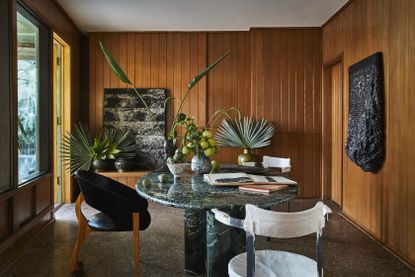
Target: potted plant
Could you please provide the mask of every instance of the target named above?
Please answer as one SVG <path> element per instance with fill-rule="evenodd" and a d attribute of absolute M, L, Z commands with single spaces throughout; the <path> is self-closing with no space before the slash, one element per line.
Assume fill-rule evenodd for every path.
<path fill-rule="evenodd" d="M 214 154 L 218 152 L 218 149 L 216 141 L 213 136 L 212 131 L 207 127 L 197 127 L 194 121 L 194 117 L 186 117 L 183 113 L 182 116 L 178 122 L 178 126 L 183 126 L 185 130 L 182 141 L 182 145 L 181 149 L 183 154 L 186 155 L 193 153 L 193 157 L 191 161 L 191 169 L 197 173 L 202 174 L 210 172 L 212 168 L 210 159 Z"/>
<path fill-rule="evenodd" d="M 92 164 L 95 171 L 97 172 L 108 171 L 111 167 L 114 162 L 116 156 L 120 151 L 115 144 L 109 142 L 108 138 L 95 138 L 93 144 L 90 148 L 93 160 Z"/>
<path fill-rule="evenodd" d="M 135 155 L 135 147 L 129 130 L 123 130 L 113 129 L 106 131 L 101 135 L 96 138 L 93 138 L 87 125 L 80 122 L 74 126 L 74 130 L 63 137 L 61 152 L 61 157 L 67 169 L 73 174 L 79 170 L 89 170 L 93 167 L 94 160 L 98 160 L 94 163 L 98 168 L 98 170 L 102 169 L 101 164 L 110 163 L 114 160 L 103 162 L 101 160 L 113 159 L 118 157 L 132 159 Z"/>
<path fill-rule="evenodd" d="M 227 110 L 221 109 L 215 112 L 209 120 L 206 126 L 200 127 L 196 125 L 194 116 L 186 116 L 186 114 L 182 113 L 178 115 L 176 126 L 182 128 L 184 132 L 183 136 L 178 135 L 177 129 L 175 130 L 173 140 L 180 146 L 177 150 L 173 158 L 168 160 L 168 163 L 173 163 L 178 160 L 183 160 L 188 155 L 194 153 L 191 162 L 191 169 L 195 172 L 200 174 L 209 173 L 212 169 L 212 163 L 210 158 L 219 151 L 219 148 L 210 126 L 214 125 L 217 120 L 223 116 L 225 116 L 230 119 L 230 112 L 236 111 L 240 118 L 240 113 L 238 109 L 233 107 Z M 217 169 L 217 162 L 215 163 Z"/>
<path fill-rule="evenodd" d="M 270 145 L 272 136 L 273 137 L 275 130 L 274 126 L 265 119 L 257 120 L 251 117 L 244 117 L 242 121 L 241 118 L 229 119 L 224 119 L 216 134 L 216 139 L 220 147 L 221 146 L 238 147 L 243 149 L 243 153 L 238 156 L 238 164 L 241 165 L 245 162 L 255 161 L 256 157 L 252 153 L 252 149 L 261 148 Z"/>

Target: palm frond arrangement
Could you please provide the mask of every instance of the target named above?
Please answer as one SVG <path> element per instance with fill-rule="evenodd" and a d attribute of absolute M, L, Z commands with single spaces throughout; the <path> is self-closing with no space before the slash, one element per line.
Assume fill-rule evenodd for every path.
<path fill-rule="evenodd" d="M 232 119 L 227 119 L 223 121 L 216 134 L 216 139 L 220 147 L 221 146 L 226 146 L 243 148 L 247 149 L 251 149 L 260 148 L 270 145 L 272 136 L 274 135 L 275 129 L 273 125 L 264 119 L 258 120 L 258 121 L 251 117 L 245 117 L 241 120 L 240 118 Z"/>
<path fill-rule="evenodd" d="M 81 123 L 76 124 L 73 131 L 70 134 L 69 132 L 63 137 L 61 149 L 61 157 L 65 165 L 72 175 L 78 170 L 89 170 L 91 166 L 93 159 L 93 154 L 91 150 L 91 146 L 93 145 L 93 139 L 86 124 L 79 122 Z"/>
<path fill-rule="evenodd" d="M 64 165 L 70 172 L 72 174 L 79 170 L 89 170 L 94 159 L 106 159 L 125 158 L 132 159 L 135 155 L 135 141 L 131 134 L 130 130 L 122 129 L 110 129 L 101 134 L 97 138 L 93 138 L 86 123 L 79 122 L 75 126 L 73 131 L 65 135 L 62 140 L 61 155 Z"/>
<path fill-rule="evenodd" d="M 117 158 L 123 158 L 132 159 L 135 157 L 136 153 L 136 148 L 135 139 L 134 137 L 129 130 L 121 129 L 109 129 L 104 132 L 104 137 L 108 138 L 110 144 L 118 145 L 117 146 L 117 148 L 121 151 L 117 154 Z"/>

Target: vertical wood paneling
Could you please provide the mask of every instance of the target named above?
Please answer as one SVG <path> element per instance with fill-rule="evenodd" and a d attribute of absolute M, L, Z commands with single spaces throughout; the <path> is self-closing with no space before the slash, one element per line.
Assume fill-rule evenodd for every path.
<path fill-rule="evenodd" d="M 348 70 L 349 66 L 378 51 L 382 52 L 384 62 L 386 159 L 381 169 L 375 173 L 365 173 L 345 157 L 343 168 L 343 212 L 368 231 L 388 246 L 411 262 L 415 264 L 415 244 L 414 233 L 415 229 L 414 184 L 415 174 L 413 169 L 415 156 L 412 144 L 415 137 L 414 108 L 414 84 L 412 74 L 415 70 L 414 53 L 414 39 L 415 33 L 413 16 L 415 9 L 414 1 L 408 0 L 397 1 L 387 0 L 374 1 L 363 0 L 351 2 L 340 14 L 323 27 L 323 63 L 343 53 L 344 75 L 343 88 L 348 102 Z M 347 105 L 342 118 L 347 124 Z M 346 123 L 343 129 L 343 138 L 347 135 Z"/>
<path fill-rule="evenodd" d="M 208 120 L 217 109 L 228 109 L 232 107 L 238 107 L 243 115 L 250 115 L 250 36 L 248 32 L 223 32 L 221 33 L 209 33 L 207 37 L 207 58 L 209 63 L 213 61 L 222 54 L 229 50 L 231 51 L 230 55 L 226 58 L 222 64 L 209 73 L 207 80 L 207 104 L 204 108 L 207 112 Z M 224 163 L 235 163 L 237 155 L 242 151 L 238 149 L 222 148 L 214 158 Z M 215 126 L 219 125 L 222 120 L 218 120 Z"/>
<path fill-rule="evenodd" d="M 415 236 L 412 234 L 415 234 L 415 213 L 409 211 L 415 211 L 415 186 L 413 180 L 408 176 L 408 185 L 406 199 L 408 206 L 407 205 L 408 217 L 408 230 L 405 232 L 408 240 L 408 256 L 415 262 Z M 415 43 L 415 32 L 411 29 L 415 24 L 415 17 L 410 12 L 415 10 L 415 1 L 408 1 L 407 15 L 408 17 L 407 25 L 408 31 L 408 47 L 407 52 L 406 67 L 410 69 L 415 65 Z M 406 147 L 406 151 L 408 151 L 407 170 L 409 176 L 411 169 L 415 168 L 415 149 L 411 145 L 413 138 L 415 138 L 415 124 L 407 124 L 407 135 L 405 143 Z M 406 79 L 407 83 L 408 103 L 415 103 L 415 83 L 412 78 L 412 74 L 411 70 L 406 70 L 407 77 Z M 407 107 L 406 111 L 408 121 L 415 118 L 415 109 Z"/>
<path fill-rule="evenodd" d="M 257 151 L 261 155 L 265 154 L 283 157 L 288 157 L 292 159 L 292 176 L 301 184 L 300 197 L 319 197 L 321 192 L 321 169 L 320 165 L 321 153 L 321 117 L 320 113 L 321 75 L 321 33 L 318 28 L 310 29 L 254 29 L 251 33 L 251 45 L 252 49 L 251 60 L 252 67 L 251 92 L 252 97 L 251 108 L 254 116 L 267 119 L 274 123 L 277 127 L 271 146 Z"/>
<path fill-rule="evenodd" d="M 331 143 L 332 147 L 331 152 L 332 156 L 331 158 L 332 164 L 331 177 L 331 199 L 341 206 L 342 192 L 342 171 L 343 149 L 343 99 L 342 80 L 343 68 L 341 62 L 331 66 L 331 89 L 332 103 L 331 108 L 332 122 L 331 127 L 332 133 L 331 137 L 332 141 Z"/>

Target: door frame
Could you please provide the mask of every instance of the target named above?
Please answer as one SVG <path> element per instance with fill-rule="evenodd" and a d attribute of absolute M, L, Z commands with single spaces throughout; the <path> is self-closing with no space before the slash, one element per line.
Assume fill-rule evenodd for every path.
<path fill-rule="evenodd" d="M 71 131 L 71 94 L 70 96 L 71 88 L 70 86 L 71 82 L 71 50 L 69 44 L 64 41 L 59 35 L 54 32 L 53 35 L 53 40 L 58 42 L 62 47 L 62 86 L 62 93 L 61 97 L 62 101 L 61 110 L 61 117 L 62 133 L 63 135 Z M 62 203 L 70 203 L 72 195 L 72 179 L 69 172 L 66 171 L 64 166 L 62 163 Z M 55 104 L 56 100 L 56 89 L 55 78 L 54 77 L 53 92 L 53 123 L 54 129 L 53 133 L 54 160 L 53 164 L 54 168 L 54 177 L 53 175 L 54 188 L 56 188 L 56 175 L 57 171 L 55 167 L 57 163 L 56 134 L 56 130 L 55 126 L 57 125 L 56 106 Z M 56 71 L 56 57 L 54 52 L 53 63 L 53 75 Z"/>
<path fill-rule="evenodd" d="M 323 79 L 322 108 L 322 162 L 321 166 L 322 180 L 322 199 L 331 200 L 332 176 L 332 162 L 331 158 L 332 150 L 332 145 L 331 141 L 332 137 L 332 91 L 331 69 L 333 65 L 340 63 L 342 70 L 342 83 L 344 84 L 343 52 L 334 58 L 329 60 L 323 64 L 323 70 L 322 75 Z M 342 154 L 341 191 L 341 201 L 340 206 L 342 209 L 343 199 L 343 161 L 344 157 Z M 344 87 L 342 84 L 342 96 L 343 114 L 345 110 Z M 343 122 L 342 132 L 344 135 L 344 113 L 342 116 Z"/>

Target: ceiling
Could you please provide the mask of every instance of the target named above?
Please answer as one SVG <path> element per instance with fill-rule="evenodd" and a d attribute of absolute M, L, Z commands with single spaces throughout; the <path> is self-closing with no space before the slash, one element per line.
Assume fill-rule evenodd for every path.
<path fill-rule="evenodd" d="M 291 27 L 320 26 L 349 0 L 57 0 L 80 28 L 85 32 L 104 31 L 214 31 L 237 30 L 247 30 L 251 27 Z"/>

